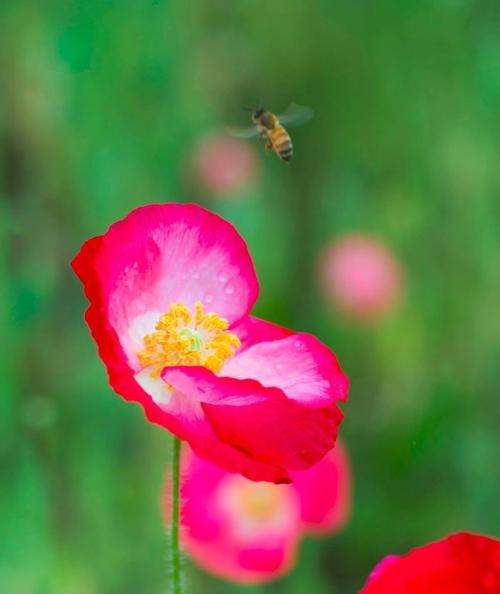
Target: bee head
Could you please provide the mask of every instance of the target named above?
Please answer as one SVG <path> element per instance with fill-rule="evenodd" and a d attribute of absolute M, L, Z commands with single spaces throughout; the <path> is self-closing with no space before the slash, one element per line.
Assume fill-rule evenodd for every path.
<path fill-rule="evenodd" d="M 257 122 L 260 117 L 264 114 L 266 110 L 264 108 L 260 107 L 260 108 L 255 109 L 252 114 L 252 120 L 255 122 Z"/>

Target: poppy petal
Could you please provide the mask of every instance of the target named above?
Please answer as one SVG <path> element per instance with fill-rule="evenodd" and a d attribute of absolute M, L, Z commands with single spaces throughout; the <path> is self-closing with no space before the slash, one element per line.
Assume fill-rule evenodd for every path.
<path fill-rule="evenodd" d="M 260 342 L 237 354 L 227 361 L 222 371 L 223 375 L 241 379 L 252 378 L 258 380 L 263 386 L 280 388 L 288 397 L 306 404 L 318 405 L 339 400 L 346 401 L 348 389 L 348 380 L 342 371 L 334 354 L 314 336 L 302 333 L 269 342 Z"/>
<path fill-rule="evenodd" d="M 136 353 L 143 348 L 142 340 L 145 335 L 152 332 L 160 316 L 167 311 L 173 303 L 181 301 L 191 309 L 200 300 L 207 310 L 212 310 L 231 324 L 236 324 L 247 315 L 258 295 L 258 282 L 246 244 L 232 225 L 216 215 L 196 205 L 182 204 L 158 204 L 137 208 L 124 219 L 113 224 L 103 236 L 88 241 L 71 264 L 82 282 L 91 304 L 86 319 L 97 342 L 117 340 L 105 334 L 114 333 L 130 367 L 139 370 Z M 105 359 L 108 368 L 113 366 L 113 361 Z"/>
<path fill-rule="evenodd" d="M 241 380 L 225 377 L 219 377 L 203 367 L 170 367 L 163 370 L 162 378 L 177 389 L 198 399 L 213 428 L 221 440 L 246 453 L 257 461 L 293 470 L 306 469 L 319 460 L 334 446 L 342 414 L 336 405 L 332 403 L 316 407 L 304 406 L 299 402 L 287 398 L 280 389 L 265 387 L 255 380 Z"/>

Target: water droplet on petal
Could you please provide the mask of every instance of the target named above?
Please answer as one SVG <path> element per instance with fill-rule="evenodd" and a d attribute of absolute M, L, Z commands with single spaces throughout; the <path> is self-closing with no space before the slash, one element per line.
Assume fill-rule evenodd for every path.
<path fill-rule="evenodd" d="M 223 273 L 222 273 L 218 275 L 218 280 L 222 283 L 223 283 L 227 282 L 228 278 L 227 274 Z"/>
<path fill-rule="evenodd" d="M 301 341 L 297 340 L 295 342 L 294 340 L 293 346 L 297 349 L 298 349 L 302 348 L 302 344 Z"/>
<path fill-rule="evenodd" d="M 194 273 L 193 273 L 192 277 L 194 280 L 198 280 L 200 277 L 200 273 L 196 272 Z"/>
<path fill-rule="evenodd" d="M 212 294 L 206 294 L 204 297 L 204 301 L 207 305 L 208 304 L 212 303 L 214 298 Z"/>
<path fill-rule="evenodd" d="M 230 295 L 234 293 L 234 286 L 230 284 L 225 287 L 225 293 L 228 295 Z"/>
<path fill-rule="evenodd" d="M 279 372 L 281 372 L 283 368 L 283 367 L 282 363 L 278 362 L 274 365 L 276 371 Z"/>

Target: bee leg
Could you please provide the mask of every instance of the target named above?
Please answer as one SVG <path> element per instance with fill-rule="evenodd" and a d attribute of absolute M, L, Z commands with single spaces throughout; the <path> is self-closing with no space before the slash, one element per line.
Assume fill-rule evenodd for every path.
<path fill-rule="evenodd" d="M 273 148 L 271 143 L 269 142 L 267 142 L 265 146 L 265 150 L 268 151 L 272 150 L 272 148 Z"/>

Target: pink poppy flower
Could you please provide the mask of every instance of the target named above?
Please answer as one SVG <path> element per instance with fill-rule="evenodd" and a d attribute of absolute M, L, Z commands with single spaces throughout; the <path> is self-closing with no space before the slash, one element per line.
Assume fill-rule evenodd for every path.
<path fill-rule="evenodd" d="M 204 138 L 196 150 L 194 157 L 194 167 L 199 179 L 205 187 L 224 196 L 228 196 L 234 191 L 246 184 L 254 178 L 258 170 L 258 161 L 249 143 L 223 134 L 214 134 Z"/>
<path fill-rule="evenodd" d="M 327 534 L 337 531 L 343 526 L 349 516 L 351 483 L 349 462 L 345 449 L 339 443 L 319 462 L 307 470 L 292 473 L 293 483 L 288 485 L 252 482 L 240 475 L 228 473 L 212 463 L 197 456 L 191 451 L 186 451 L 182 463 L 181 502 L 181 538 L 184 549 L 196 562 L 208 571 L 227 579 L 245 583 L 270 581 L 283 575 L 294 566 L 300 538 L 306 533 Z"/>
<path fill-rule="evenodd" d="M 258 295 L 258 283 L 247 246 L 231 224 L 197 205 L 161 204 L 139 208 L 111 226 L 105 234 L 87 241 L 73 262 L 74 269 L 81 280 L 90 305 L 85 317 L 107 369 L 111 386 L 127 400 L 140 402 L 149 420 L 162 426 L 189 443 L 199 455 L 214 461 L 229 471 L 239 472 L 252 479 L 279 482 L 290 482 L 290 471 L 305 469 L 321 459 L 334 445 L 342 415 L 335 402 L 346 399 L 348 382 L 332 352 L 312 335 L 298 334 L 248 315 Z"/>
<path fill-rule="evenodd" d="M 340 310 L 348 315 L 361 320 L 376 319 L 392 309 L 399 302 L 403 287 L 402 268 L 391 250 L 380 241 L 367 235 L 354 233 L 345 235 L 334 241 L 325 248 L 320 259 L 320 280 L 326 295 Z"/>
<path fill-rule="evenodd" d="M 442 540 L 414 549 L 402 557 L 392 556 L 386 558 L 375 568 L 360 594 L 500 594 L 500 540 L 484 536 L 467 533 L 459 533 L 447 537 Z"/>

